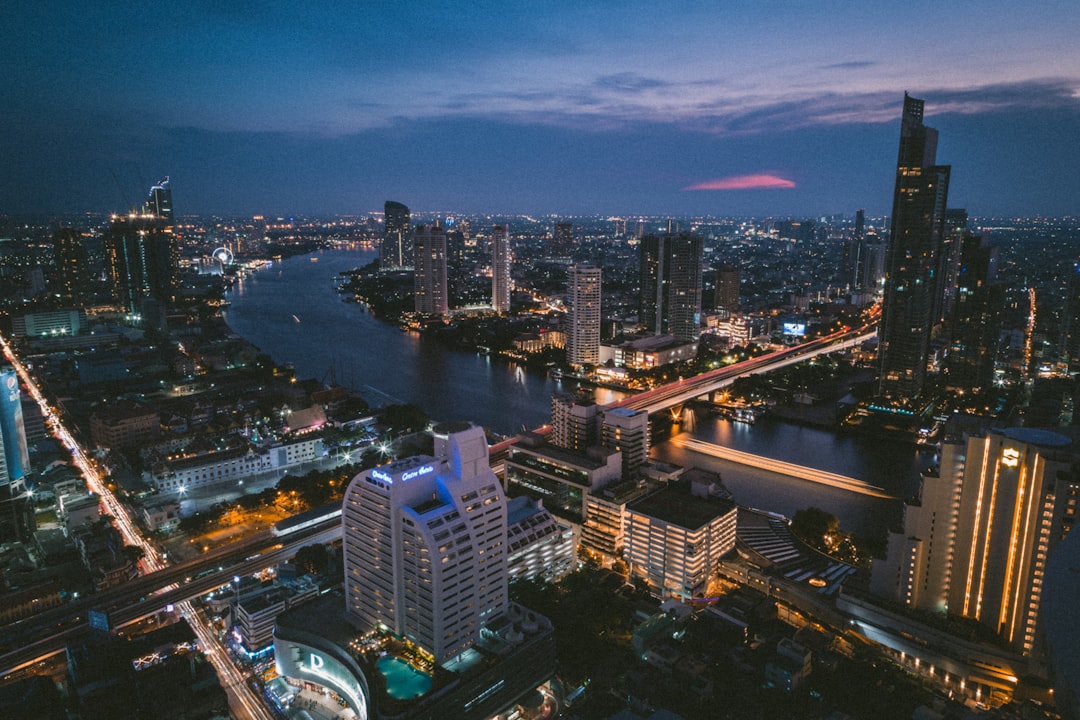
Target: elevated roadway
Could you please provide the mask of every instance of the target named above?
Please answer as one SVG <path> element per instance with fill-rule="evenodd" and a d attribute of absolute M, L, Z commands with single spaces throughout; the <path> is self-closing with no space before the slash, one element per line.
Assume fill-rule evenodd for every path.
<path fill-rule="evenodd" d="M 685 403 L 731 385 L 736 379 L 749 375 L 778 369 L 805 361 L 818 356 L 857 346 L 877 335 L 873 325 L 865 325 L 858 328 L 849 328 L 782 350 L 707 372 L 628 397 L 610 405 L 606 408 L 622 407 L 637 410 L 645 410 L 651 415 Z"/>

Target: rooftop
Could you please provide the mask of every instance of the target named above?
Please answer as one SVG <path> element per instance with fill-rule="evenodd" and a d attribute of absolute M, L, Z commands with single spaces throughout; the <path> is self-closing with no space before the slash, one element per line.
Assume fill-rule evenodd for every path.
<path fill-rule="evenodd" d="M 700 497 L 692 495 L 688 490 L 680 487 L 669 487 L 633 503 L 628 509 L 643 515 L 680 526 L 689 530 L 698 530 L 713 520 L 735 510 L 736 504 L 731 500 L 713 497 Z"/>

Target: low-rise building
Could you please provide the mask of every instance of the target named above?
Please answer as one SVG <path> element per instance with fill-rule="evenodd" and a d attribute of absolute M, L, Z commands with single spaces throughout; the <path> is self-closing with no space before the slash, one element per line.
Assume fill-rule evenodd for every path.
<path fill-rule="evenodd" d="M 508 579 L 512 582 L 518 579 L 556 581 L 575 567 L 576 553 L 574 533 L 572 527 L 555 519 L 543 506 L 542 502 L 523 496 L 510 499 L 507 503 L 507 561 Z"/>
<path fill-rule="evenodd" d="M 90 417 L 91 442 L 97 447 L 113 449 L 140 445 L 159 436 L 161 432 L 160 415 L 156 410 L 141 404 L 130 401 L 120 401 L 109 407 L 97 410 Z"/>
<path fill-rule="evenodd" d="M 576 524 L 583 523 L 585 516 L 585 500 L 588 494 L 599 490 L 622 475 L 621 453 L 614 449 L 594 447 L 582 453 L 545 444 L 542 438 L 529 434 L 519 438 L 519 442 L 511 447 L 505 463 L 505 480 L 507 493 L 513 495 L 526 495 L 541 500 L 549 511 Z"/>
<path fill-rule="evenodd" d="M 650 335 L 642 337 L 601 344 L 599 361 L 601 365 L 611 362 L 614 366 L 640 370 L 650 369 L 673 363 L 694 359 L 697 355 L 698 345 L 696 341 L 689 342 L 670 335 Z"/>

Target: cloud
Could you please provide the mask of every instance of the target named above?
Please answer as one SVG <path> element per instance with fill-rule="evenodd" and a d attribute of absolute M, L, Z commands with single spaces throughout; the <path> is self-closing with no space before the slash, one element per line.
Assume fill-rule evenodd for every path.
<path fill-rule="evenodd" d="M 879 63 L 872 61 L 847 61 L 845 62 L 841 62 L 823 65 L 822 69 L 828 70 L 832 69 L 849 70 L 861 69 L 877 65 Z"/>
<path fill-rule="evenodd" d="M 624 72 L 615 74 L 598 77 L 594 83 L 596 87 L 623 92 L 639 92 L 643 90 L 669 86 L 671 83 L 655 78 L 646 77 L 632 72 Z"/>
<path fill-rule="evenodd" d="M 684 191 L 744 190 L 757 189 L 787 189 L 797 187 L 795 182 L 775 174 L 767 173 L 760 173 L 747 175 L 732 176 L 700 182 L 683 188 Z"/>

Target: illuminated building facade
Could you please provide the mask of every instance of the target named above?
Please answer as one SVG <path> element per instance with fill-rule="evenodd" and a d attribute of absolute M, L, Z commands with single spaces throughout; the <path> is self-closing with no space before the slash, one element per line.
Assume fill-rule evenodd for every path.
<path fill-rule="evenodd" d="M 587 365 L 596 365 L 599 361 L 599 352 L 601 328 L 601 269 L 596 267 L 574 265 L 568 269 L 568 307 L 567 361 L 571 366 L 580 367 Z"/>
<path fill-rule="evenodd" d="M 164 221 L 169 225 L 173 225 L 173 209 L 171 188 L 169 178 L 167 177 L 157 184 L 151 187 L 147 198 L 146 207 L 149 214 Z"/>
<path fill-rule="evenodd" d="M 30 541 L 36 526 L 32 499 L 26 490 L 25 479 L 30 470 L 28 448 L 23 420 L 18 377 L 13 370 L 0 371 L 0 542 Z"/>
<path fill-rule="evenodd" d="M 511 283 L 510 275 L 511 259 L 507 226 L 501 225 L 495 225 L 492 230 L 492 309 L 499 313 L 505 313 L 510 311 Z"/>
<path fill-rule="evenodd" d="M 601 410 L 600 423 L 601 443 L 604 447 L 620 451 L 622 458 L 622 471 L 624 479 L 636 477 L 638 468 L 647 461 L 649 446 L 649 420 L 647 412 L 618 407 Z"/>
<path fill-rule="evenodd" d="M 887 560 L 875 564 L 871 588 L 875 593 L 914 607 L 970 618 L 984 624 L 1024 655 L 1037 650 L 1040 594 L 1048 556 L 1076 522 L 1080 492 L 1080 480 L 1072 470 L 1071 440 L 1053 432 L 1024 428 L 993 431 L 943 445 L 940 472 L 924 479 L 921 502 L 907 507 L 904 534 L 890 534 Z"/>
<path fill-rule="evenodd" d="M 899 403 L 914 401 L 923 390 L 933 327 L 936 322 L 943 282 L 940 276 L 945 213 L 950 173 L 950 166 L 936 165 L 937 131 L 923 124 L 924 101 L 905 95 L 897 165 L 893 207 L 886 262 L 885 289 L 879 333 L 879 395 Z"/>
<path fill-rule="evenodd" d="M 701 319 L 703 242 L 700 237 L 686 233 L 647 235 L 640 240 L 640 285 L 641 289 L 639 319 L 649 333 L 656 335 L 670 334 L 681 340 L 696 341 L 700 334 Z"/>
<path fill-rule="evenodd" d="M 446 245 L 446 232 L 439 224 L 428 226 L 418 226 L 412 234 L 412 242 L 414 254 L 414 292 L 415 312 L 423 314 L 445 316 L 449 315 L 447 254 Z"/>
<path fill-rule="evenodd" d="M 343 512 L 345 556 L 347 614 L 358 626 L 382 626 L 422 647 L 441 663 L 478 642 L 483 621 L 506 611 L 508 605 L 507 572 L 507 508 L 501 485 L 488 464 L 486 439 L 482 428 L 473 428 L 447 436 L 444 459 L 423 456 L 410 458 L 365 471 L 354 478 L 346 493 Z"/>
<path fill-rule="evenodd" d="M 380 249 L 380 266 L 381 270 L 406 269 L 413 267 L 413 252 L 411 230 L 411 218 L 410 209 L 404 204 L 394 201 L 386 201 L 384 205 L 384 234 Z"/>

